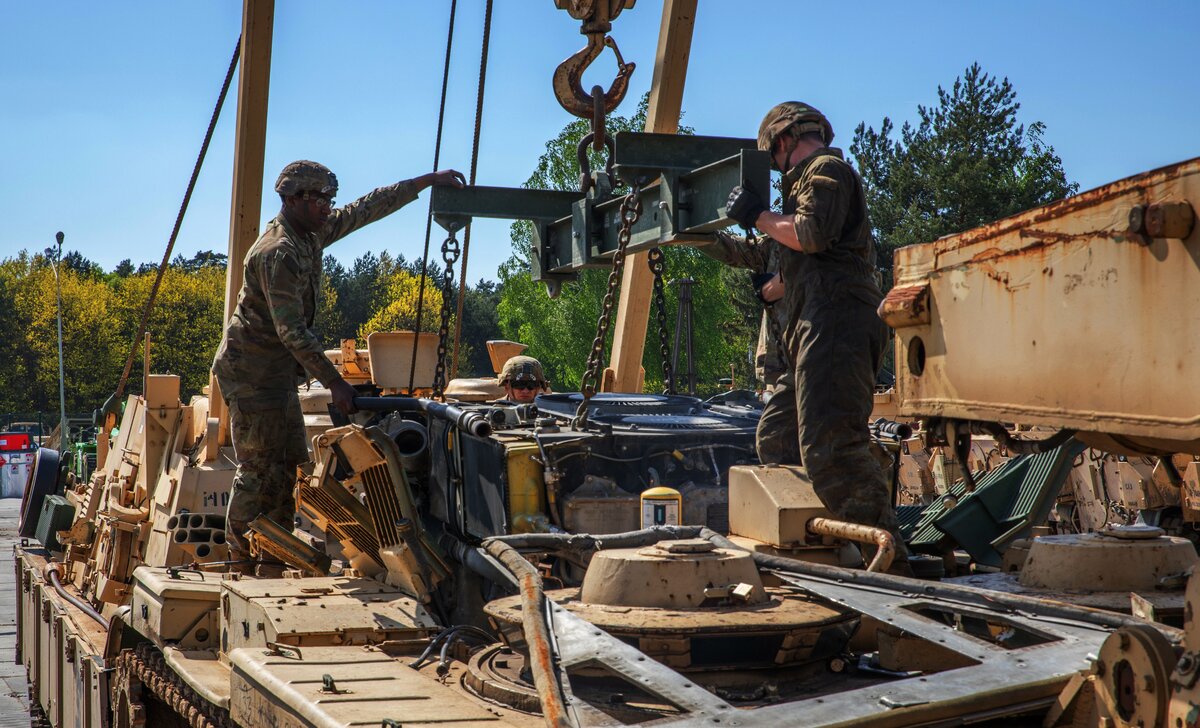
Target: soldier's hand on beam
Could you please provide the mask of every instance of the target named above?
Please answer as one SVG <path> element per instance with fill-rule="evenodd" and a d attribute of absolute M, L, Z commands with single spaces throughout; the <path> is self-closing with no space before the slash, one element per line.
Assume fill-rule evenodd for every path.
<path fill-rule="evenodd" d="M 767 207 L 756 193 L 742 185 L 733 187 L 729 195 L 726 207 L 726 215 L 748 230 L 755 226 L 759 216 L 766 211 Z"/>
<path fill-rule="evenodd" d="M 432 176 L 432 184 L 436 186 L 452 186 L 458 188 L 463 188 L 466 184 L 466 179 L 462 173 L 452 169 L 447 169 L 434 172 Z"/>
<path fill-rule="evenodd" d="M 358 410 L 354 404 L 354 399 L 357 394 L 356 390 L 345 379 L 339 379 L 330 386 L 331 393 L 334 406 L 344 414 L 349 416 Z"/>

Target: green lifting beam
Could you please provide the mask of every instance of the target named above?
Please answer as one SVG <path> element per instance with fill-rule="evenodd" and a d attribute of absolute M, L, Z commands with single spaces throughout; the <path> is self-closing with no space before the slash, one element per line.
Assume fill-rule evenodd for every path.
<path fill-rule="evenodd" d="M 663 245 L 698 244 L 710 241 L 712 232 L 735 224 L 725 214 L 725 203 L 732 186 L 745 183 L 766 199 L 770 197 L 769 159 L 767 153 L 757 151 L 755 140 L 685 135 L 619 132 L 613 139 L 612 166 L 614 175 L 623 180 L 649 181 L 642 191 L 642 214 L 632 230 L 628 253 Z M 460 189 L 440 185 L 432 189 L 432 209 L 435 221 L 448 230 L 458 229 L 475 217 L 529 220 L 535 229 L 530 265 L 533 279 L 544 283 L 554 297 L 564 281 L 574 280 L 579 270 L 590 267 L 607 267 L 616 249 L 621 195 L 614 195 L 605 171 L 592 174 L 595 184 L 586 196 L 578 192 L 478 186 Z"/>

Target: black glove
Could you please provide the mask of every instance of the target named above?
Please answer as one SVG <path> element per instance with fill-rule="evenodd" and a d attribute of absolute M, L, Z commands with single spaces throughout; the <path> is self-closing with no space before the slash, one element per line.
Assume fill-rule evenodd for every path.
<path fill-rule="evenodd" d="M 756 297 L 763 303 L 770 306 L 773 302 L 768 301 L 764 298 L 762 290 L 765 285 L 773 279 L 777 275 L 774 273 L 765 272 L 763 273 L 751 273 L 751 279 Z"/>
<path fill-rule="evenodd" d="M 726 215 L 748 230 L 753 227 L 760 214 L 766 211 L 767 207 L 755 192 L 743 186 L 734 186 L 729 195 L 726 207 Z"/>

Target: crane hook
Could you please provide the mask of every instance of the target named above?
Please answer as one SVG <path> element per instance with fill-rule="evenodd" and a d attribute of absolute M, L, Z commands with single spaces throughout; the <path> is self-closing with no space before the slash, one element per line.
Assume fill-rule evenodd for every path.
<path fill-rule="evenodd" d="M 582 83 L 582 74 L 600 54 L 605 46 L 612 48 L 616 56 L 618 67 L 618 74 L 603 98 L 604 114 L 613 111 L 622 101 L 628 89 L 628 84 L 636 63 L 625 63 L 614 40 L 602 33 L 590 33 L 587 46 L 563 61 L 554 71 L 553 84 L 555 95 L 560 104 L 568 113 L 586 119 L 594 119 L 594 100 L 592 95 L 584 90 Z"/>

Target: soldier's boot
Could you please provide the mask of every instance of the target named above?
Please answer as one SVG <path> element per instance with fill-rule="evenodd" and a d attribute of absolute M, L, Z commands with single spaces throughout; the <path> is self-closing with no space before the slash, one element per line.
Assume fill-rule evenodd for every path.
<path fill-rule="evenodd" d="M 229 548 L 229 572 L 245 575 L 255 575 L 255 565 L 245 534 L 248 529 L 247 523 L 230 519 L 227 523 L 226 537 Z"/>

